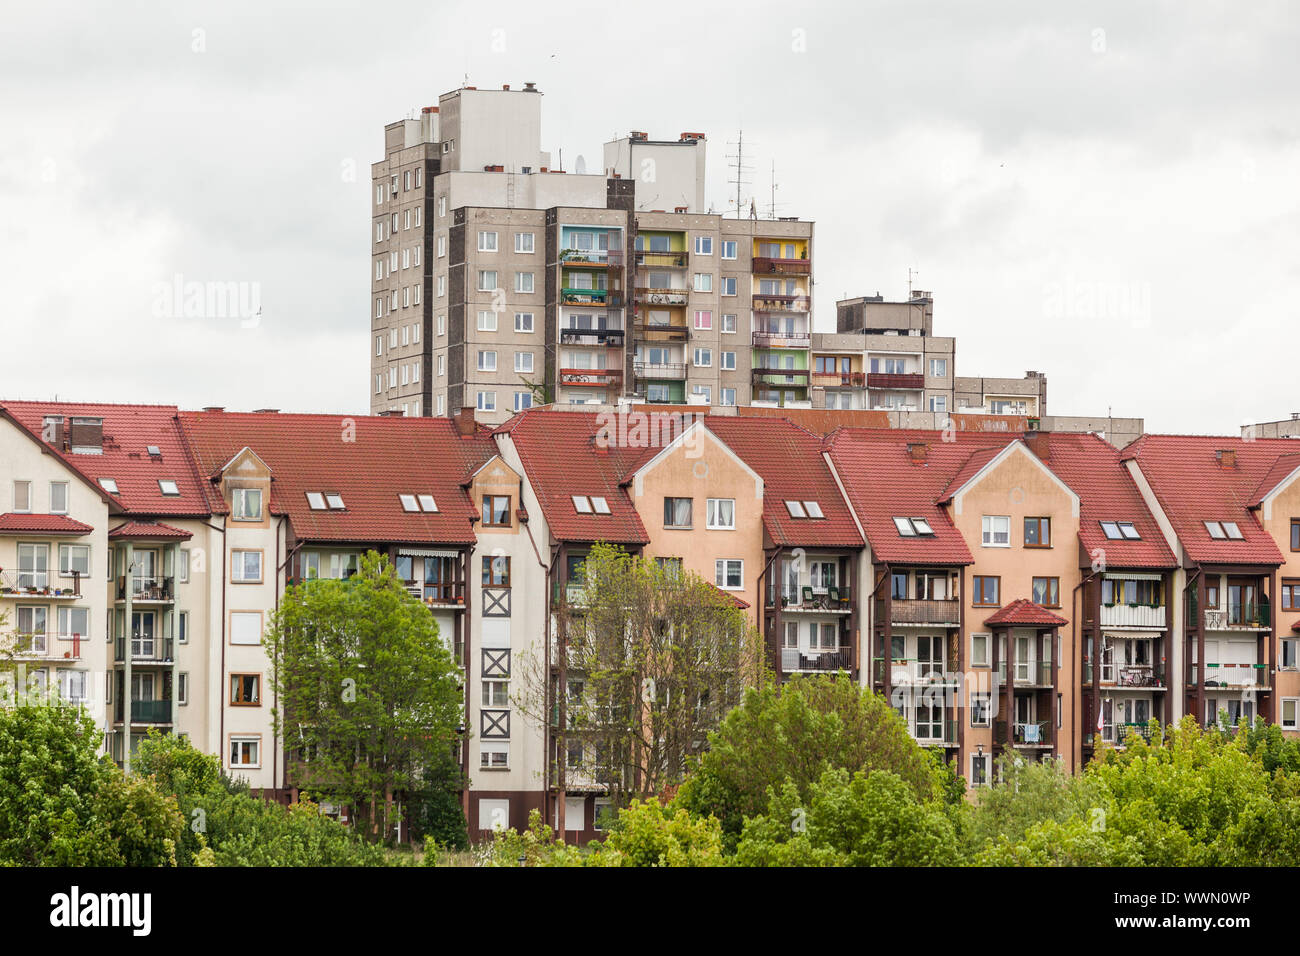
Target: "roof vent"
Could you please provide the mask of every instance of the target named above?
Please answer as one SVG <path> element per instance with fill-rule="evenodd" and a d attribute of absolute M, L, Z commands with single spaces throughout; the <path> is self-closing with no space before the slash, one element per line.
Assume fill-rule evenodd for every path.
<path fill-rule="evenodd" d="M 280 409 L 276 408 L 262 408 L 253 410 L 255 414 L 276 414 L 280 412 Z"/>
<path fill-rule="evenodd" d="M 224 412 L 224 406 L 205 406 L 202 411 L 211 413 Z"/>

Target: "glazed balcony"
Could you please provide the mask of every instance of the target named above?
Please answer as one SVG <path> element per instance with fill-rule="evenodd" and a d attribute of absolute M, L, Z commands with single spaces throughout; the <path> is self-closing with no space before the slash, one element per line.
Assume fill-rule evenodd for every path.
<path fill-rule="evenodd" d="M 860 372 L 838 373 L 813 372 L 811 378 L 811 385 L 829 388 L 860 388 L 865 387 L 866 381 L 865 373 Z"/>
<path fill-rule="evenodd" d="M 751 298 L 751 307 L 755 312 L 776 313 L 807 313 L 810 309 L 810 296 L 804 295 L 782 295 L 754 293 Z"/>
<path fill-rule="evenodd" d="M 689 261 L 689 254 L 685 251 L 638 251 L 634 253 L 636 268 L 661 268 L 684 269 L 688 267 Z"/>
<path fill-rule="evenodd" d="M 130 705 L 131 715 L 131 724 L 163 724 L 172 722 L 172 702 L 169 698 L 159 700 L 132 700 Z M 123 708 L 120 700 L 115 707 L 115 722 L 121 723 L 123 719 Z"/>
<path fill-rule="evenodd" d="M 810 334 L 794 332 L 788 333 L 754 331 L 752 335 L 752 347 L 757 348 L 771 349 L 776 348 L 788 348 L 805 349 L 810 347 L 811 341 Z"/>
<path fill-rule="evenodd" d="M 622 369 L 595 369 L 563 368 L 559 370 L 560 385 L 579 386 L 616 387 L 621 383 L 623 374 Z"/>
<path fill-rule="evenodd" d="M 623 346 L 625 334 L 623 329 L 590 329 L 564 328 L 560 330 L 560 341 L 562 345 L 607 347 L 614 348 Z"/>
<path fill-rule="evenodd" d="M 799 259 L 764 257 L 753 257 L 753 273 L 758 274 L 773 274 L 799 276 L 809 276 L 811 272 L 811 259 Z"/>
<path fill-rule="evenodd" d="M 920 373 L 867 373 L 866 380 L 867 387 L 875 389 L 924 389 L 924 375 Z"/>
<path fill-rule="evenodd" d="M 807 369 L 789 369 L 753 368 L 751 374 L 752 385 L 767 385 L 767 386 L 804 388 L 808 386 L 810 373 Z"/>
<path fill-rule="evenodd" d="M 635 287 L 634 296 L 636 303 L 644 305 L 654 305 L 670 307 L 685 307 L 688 301 L 689 290 L 685 289 L 642 287 Z"/>
<path fill-rule="evenodd" d="M 597 305 L 613 307 L 622 307 L 622 293 L 614 290 L 602 289 L 583 289 L 566 287 L 561 289 L 561 300 L 564 305 Z"/>
<path fill-rule="evenodd" d="M 651 363 L 639 362 L 634 364 L 634 376 L 639 379 L 668 380 L 685 380 L 687 373 L 687 365 L 683 363 Z"/>

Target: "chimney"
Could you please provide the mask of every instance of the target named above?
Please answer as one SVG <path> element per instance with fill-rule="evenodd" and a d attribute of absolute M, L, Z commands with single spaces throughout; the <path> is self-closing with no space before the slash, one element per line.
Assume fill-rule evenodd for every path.
<path fill-rule="evenodd" d="M 1222 449 L 1216 451 L 1216 457 L 1221 468 L 1226 469 L 1235 469 L 1236 465 L 1235 449 Z"/>
<path fill-rule="evenodd" d="M 504 91 L 509 91 L 510 89 L 510 85 L 508 84 L 503 84 L 502 89 Z"/>
<path fill-rule="evenodd" d="M 1040 460 L 1047 462 L 1050 458 L 1050 432 L 1036 430 L 1023 435 L 1023 440 L 1026 445 Z"/>
<path fill-rule="evenodd" d="M 524 87 L 524 91 L 529 92 L 537 92 L 535 82 L 525 82 Z"/>
<path fill-rule="evenodd" d="M 405 417 L 404 411 L 400 409 L 387 409 L 376 412 L 376 417 Z"/>
<path fill-rule="evenodd" d="M 928 453 L 928 442 L 909 442 L 907 447 L 910 460 L 915 463 L 923 463 L 927 461 Z"/>
<path fill-rule="evenodd" d="M 684 206 L 678 206 L 673 210 L 678 214 L 684 214 L 688 213 L 688 207 Z"/>
<path fill-rule="evenodd" d="M 255 414 L 276 414 L 280 412 L 280 409 L 276 408 L 262 408 L 253 410 Z"/>
<path fill-rule="evenodd" d="M 103 418 L 78 417 L 72 417 L 69 432 L 69 444 L 74 451 L 78 449 L 103 449 Z"/>
<path fill-rule="evenodd" d="M 460 410 L 453 418 L 458 433 L 462 436 L 470 436 L 475 434 L 476 429 L 475 418 L 476 406 L 468 405 L 461 408 Z"/>

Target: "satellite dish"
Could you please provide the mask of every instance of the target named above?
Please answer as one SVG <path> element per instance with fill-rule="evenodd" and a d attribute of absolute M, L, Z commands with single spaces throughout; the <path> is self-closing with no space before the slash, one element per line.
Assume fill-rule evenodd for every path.
<path fill-rule="evenodd" d="M 576 158 L 575 167 L 575 173 L 581 175 L 586 173 L 586 166 L 584 157 L 580 155 Z"/>

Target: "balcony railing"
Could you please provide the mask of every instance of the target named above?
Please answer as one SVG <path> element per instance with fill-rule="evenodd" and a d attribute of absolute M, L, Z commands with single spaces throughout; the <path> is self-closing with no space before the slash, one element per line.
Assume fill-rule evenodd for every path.
<path fill-rule="evenodd" d="M 960 602 L 956 600 L 934 599 L 892 599 L 891 604 L 890 617 L 893 624 L 918 624 L 958 626 L 960 622 Z M 878 618 L 884 615 L 884 601 L 878 598 L 876 604 Z"/>
<path fill-rule="evenodd" d="M 912 736 L 917 743 L 923 746 L 933 746 L 956 747 L 958 742 L 957 727 L 957 720 L 942 720 L 939 727 L 939 736 L 935 736 L 935 729 L 933 724 L 921 725 L 914 725 L 912 729 Z"/>
<path fill-rule="evenodd" d="M 809 379 L 810 372 L 806 369 L 753 368 L 751 375 L 753 385 L 766 385 L 798 387 L 807 387 Z"/>
<path fill-rule="evenodd" d="M 132 723 L 170 723 L 172 719 L 172 702 L 169 698 L 161 700 L 132 700 L 130 704 Z M 116 708 L 116 719 L 119 723 L 123 717 L 123 711 L 120 701 Z"/>
<path fill-rule="evenodd" d="M 624 341 L 625 332 L 621 329 L 592 329 L 564 328 L 560 331 L 560 342 L 565 345 L 621 347 Z"/>
<path fill-rule="evenodd" d="M 1269 671 L 1264 664 L 1236 663 L 1220 663 L 1208 662 L 1205 666 L 1205 687 L 1210 688 L 1222 687 L 1233 688 L 1267 688 L 1271 687 Z M 1188 685 L 1197 687 L 1198 671 L 1197 663 L 1193 662 L 1188 665 L 1189 673 Z"/>
<path fill-rule="evenodd" d="M 637 378 L 650 379 L 685 380 L 687 368 L 686 363 L 634 363 L 634 374 Z"/>
<path fill-rule="evenodd" d="M 118 577 L 117 601 L 125 601 L 128 583 L 132 590 L 132 600 L 136 602 L 149 603 L 169 602 L 174 600 L 174 579 L 169 577 L 137 578 Z"/>
<path fill-rule="evenodd" d="M 809 259 L 799 259 L 764 257 L 753 257 L 753 270 L 754 274 L 811 275 L 811 263 Z"/>
<path fill-rule="evenodd" d="M 1101 626 L 1164 628 L 1166 621 L 1166 606 L 1114 604 L 1115 605 L 1102 605 L 1100 612 L 1100 622 Z"/>
<path fill-rule="evenodd" d="M 559 379 L 561 385 L 582 385 L 602 387 L 615 387 L 620 384 L 622 377 L 622 369 L 585 369 L 570 368 L 559 370 Z"/>
<path fill-rule="evenodd" d="M 638 336 L 653 342 L 676 341 L 687 341 L 690 336 L 690 327 L 684 324 L 639 323 L 634 327 Z"/>
<path fill-rule="evenodd" d="M 761 312 L 777 312 L 782 313 L 791 312 L 804 313 L 810 311 L 810 296 L 804 295 L 781 295 L 756 293 L 751 296 L 751 306 L 754 311 Z"/>
<path fill-rule="evenodd" d="M 1011 745 L 1016 746 L 1052 746 L 1051 734 L 1052 728 L 1049 721 L 1033 721 L 1031 722 L 1011 722 L 1012 736 Z M 995 732 L 994 737 L 995 743 L 1006 745 L 1008 725 L 1007 721 L 996 721 L 995 726 Z"/>
<path fill-rule="evenodd" d="M 900 658 L 889 660 L 889 673 L 891 686 L 896 687 L 917 686 L 922 687 L 955 683 L 958 679 L 956 673 L 948 669 L 949 665 L 941 661 L 922 661 Z M 886 661 L 881 657 L 875 657 L 872 662 L 872 680 L 875 685 L 883 685 Z"/>
<path fill-rule="evenodd" d="M 641 287 L 637 287 L 634 291 L 635 300 L 640 304 L 679 307 L 685 306 L 688 301 L 689 291 L 684 289 L 672 289 Z"/>
<path fill-rule="evenodd" d="M 564 250 L 560 256 L 560 262 L 567 268 L 571 267 L 582 268 L 618 268 L 622 266 L 624 259 L 622 250 L 592 251 Z"/>
<path fill-rule="evenodd" d="M 888 373 L 868 372 L 866 379 L 867 387 L 877 389 L 924 389 L 924 375 L 920 373 Z"/>
<path fill-rule="evenodd" d="M 824 650 L 817 652 L 805 652 L 792 648 L 782 648 L 782 671 L 786 673 L 809 672 L 827 672 L 852 669 L 852 649 L 846 646 L 831 650 Z"/>
<path fill-rule="evenodd" d="M 1164 664 L 1157 663 L 1149 665 L 1105 665 L 1102 670 L 1100 683 L 1105 687 L 1160 688 L 1165 686 L 1166 672 Z M 1093 678 L 1092 663 L 1085 659 L 1082 670 L 1082 684 L 1090 685 Z"/>
<path fill-rule="evenodd" d="M 1013 683 L 1018 687 L 1044 687 L 1051 686 L 1053 677 L 1053 667 L 1051 661 L 1039 660 L 1032 660 L 1013 664 Z M 1007 661 L 998 661 L 998 676 L 1002 681 L 1006 681 Z"/>
<path fill-rule="evenodd" d="M 0 597 L 20 597 L 34 595 L 59 599 L 72 599 L 81 597 L 81 576 L 79 572 L 74 573 L 70 583 L 47 571 L 0 571 Z"/>
<path fill-rule="evenodd" d="M 793 332 L 789 333 L 756 331 L 752 333 L 752 346 L 756 348 L 792 348 L 801 349 L 810 347 L 811 340 L 809 333 Z"/>
<path fill-rule="evenodd" d="M 838 373 L 813 372 L 811 378 L 811 385 L 832 388 L 860 388 L 865 386 L 865 373 L 860 372 Z"/>
<path fill-rule="evenodd" d="M 851 589 L 847 586 L 841 587 L 829 587 L 824 590 L 802 587 L 797 591 L 782 588 L 781 603 L 783 610 L 794 610 L 848 612 L 852 610 L 852 600 Z M 767 606 L 771 607 L 771 595 L 769 591 Z"/>
<path fill-rule="evenodd" d="M 1204 613 L 1205 629 L 1210 630 L 1227 630 L 1235 628 L 1252 629 L 1268 629 L 1271 625 L 1270 609 L 1267 601 L 1251 605 L 1231 605 L 1225 609 L 1206 609 Z"/>
<path fill-rule="evenodd" d="M 148 641 L 133 640 L 131 657 L 132 663 L 174 663 L 174 645 L 172 639 L 155 638 Z M 124 663 L 124 656 L 126 643 L 125 638 L 116 638 L 115 643 L 115 663 Z"/>
<path fill-rule="evenodd" d="M 620 291 L 604 289 L 592 289 L 562 288 L 561 295 L 563 304 L 570 305 L 595 305 L 622 306 L 622 295 Z"/>
<path fill-rule="evenodd" d="M 635 251 L 635 266 L 642 268 L 686 268 L 689 261 L 689 254 L 685 251 Z"/>

